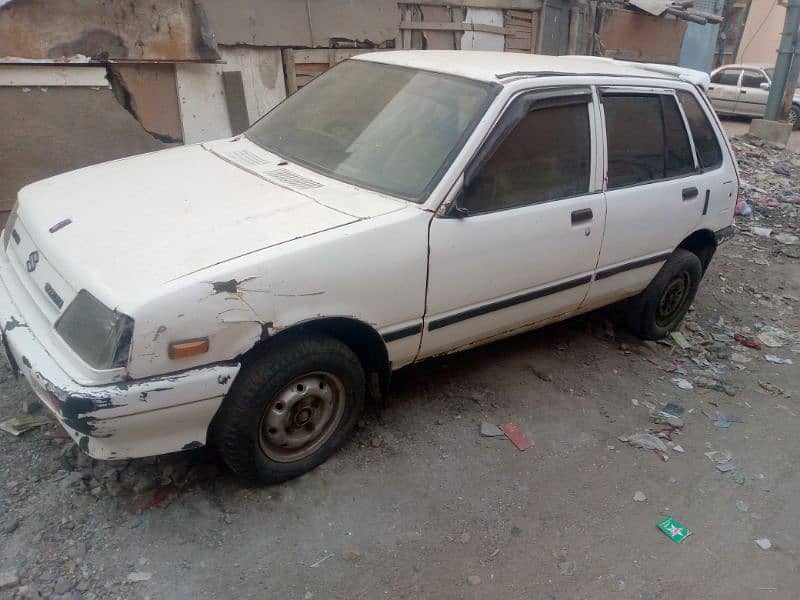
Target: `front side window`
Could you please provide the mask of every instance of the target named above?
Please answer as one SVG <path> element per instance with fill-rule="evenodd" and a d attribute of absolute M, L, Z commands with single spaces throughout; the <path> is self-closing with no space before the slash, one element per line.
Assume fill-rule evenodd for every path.
<path fill-rule="evenodd" d="M 719 72 L 711 78 L 711 83 L 726 85 L 737 86 L 741 70 L 733 69 L 726 69 Z"/>
<path fill-rule="evenodd" d="M 694 168 L 691 148 L 681 114 L 672 95 L 661 95 L 626 94 L 605 96 L 603 100 L 608 144 L 608 190 L 631 186 L 690 173 Z"/>
<path fill-rule="evenodd" d="M 329 176 L 419 202 L 424 201 L 426 192 L 436 182 L 470 134 L 496 93 L 496 85 L 414 69 L 350 59 L 324 73 L 278 106 L 256 123 L 244 134 L 255 143 L 283 157 L 304 164 Z"/>
<path fill-rule="evenodd" d="M 591 163 L 591 143 L 588 104 L 581 103 L 534 109 L 526 115 L 500 144 L 465 192 L 460 204 L 472 214 L 477 214 L 535 204 L 588 193 Z"/>
<path fill-rule="evenodd" d="M 760 88 L 761 83 L 769 83 L 764 75 L 757 71 L 744 71 L 741 83 L 741 87 L 750 88 Z"/>
<path fill-rule="evenodd" d="M 689 123 L 699 161 L 702 168 L 707 169 L 712 169 L 720 166 L 723 162 L 722 151 L 716 134 L 707 116 L 696 98 L 688 91 L 677 91 L 678 96 Z"/>

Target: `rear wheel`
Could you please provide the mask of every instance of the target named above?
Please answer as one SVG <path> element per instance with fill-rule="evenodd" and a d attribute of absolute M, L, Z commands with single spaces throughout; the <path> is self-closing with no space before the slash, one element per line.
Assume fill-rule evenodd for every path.
<path fill-rule="evenodd" d="M 695 254 L 679 247 L 670 257 L 646 289 L 629 303 L 628 321 L 631 328 L 642 339 L 661 339 L 678 326 L 688 310 L 696 294 L 703 271 L 701 262 Z"/>
<path fill-rule="evenodd" d="M 346 438 L 355 425 L 363 407 L 365 394 L 365 376 L 359 360 L 347 346 L 337 340 L 322 335 L 276 341 L 268 351 L 242 369 L 214 421 L 214 438 L 223 458 L 232 470 L 243 477 L 269 483 L 277 483 L 300 475 L 314 468 L 326 460 Z"/>
<path fill-rule="evenodd" d="M 796 105 L 792 105 L 789 111 L 788 117 L 788 121 L 791 123 L 794 130 L 800 129 L 800 107 Z"/>

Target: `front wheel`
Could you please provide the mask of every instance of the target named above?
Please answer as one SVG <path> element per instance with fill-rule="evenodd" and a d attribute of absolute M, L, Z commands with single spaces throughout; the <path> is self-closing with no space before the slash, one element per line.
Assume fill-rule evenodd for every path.
<path fill-rule="evenodd" d="M 652 340 L 661 339 L 680 324 L 695 297 L 703 271 L 701 262 L 695 254 L 687 250 L 680 248 L 675 250 L 645 290 L 629 303 L 628 321 L 631 328 L 640 338 Z"/>
<path fill-rule="evenodd" d="M 243 477 L 267 483 L 276 483 L 296 477 L 314 468 L 326 460 L 341 444 L 353 429 L 363 408 L 365 393 L 365 376 L 359 360 L 347 346 L 332 338 L 314 335 L 278 340 L 261 356 L 243 367 L 214 421 L 214 437 L 223 459 L 232 470 Z"/>

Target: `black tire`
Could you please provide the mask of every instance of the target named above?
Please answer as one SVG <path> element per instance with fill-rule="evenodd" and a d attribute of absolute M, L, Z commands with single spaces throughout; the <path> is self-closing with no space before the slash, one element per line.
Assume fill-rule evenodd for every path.
<path fill-rule="evenodd" d="M 690 251 L 680 248 L 675 250 L 645 290 L 629 303 L 628 322 L 631 329 L 642 339 L 653 340 L 661 339 L 680 324 L 695 297 L 703 272 L 702 265 L 698 257 Z"/>
<path fill-rule="evenodd" d="M 320 335 L 306 335 L 277 340 L 266 352 L 242 368 L 214 420 L 213 429 L 214 440 L 225 463 L 237 474 L 247 479 L 268 483 L 278 483 L 301 475 L 315 468 L 331 456 L 352 431 L 362 411 L 365 397 L 365 375 L 359 360 L 349 347 L 335 339 Z M 294 392 L 294 381 L 308 381 L 308 377 L 322 377 L 322 373 L 331 377 L 332 385 L 323 389 L 324 381 L 320 379 L 319 389 L 330 391 L 331 387 L 342 388 L 341 411 L 335 410 L 336 422 L 330 421 L 325 439 L 319 438 L 317 449 L 311 443 L 305 450 L 311 453 L 296 459 L 280 455 L 281 449 L 269 436 L 276 429 L 269 426 L 279 407 L 288 415 L 301 406 L 300 401 L 292 399 L 283 406 L 281 399 Z M 300 436 L 306 435 L 306 428 L 312 419 L 294 429 Z M 311 397 L 307 411 L 311 413 L 310 403 L 320 400 Z M 286 417 L 294 428 L 296 420 Z"/>
<path fill-rule="evenodd" d="M 794 131 L 800 129 L 800 106 L 792 104 L 790 108 L 788 117 L 791 124 Z"/>

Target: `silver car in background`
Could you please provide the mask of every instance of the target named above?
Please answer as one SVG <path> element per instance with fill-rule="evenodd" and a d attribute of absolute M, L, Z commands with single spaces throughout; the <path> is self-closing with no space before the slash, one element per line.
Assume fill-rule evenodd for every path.
<path fill-rule="evenodd" d="M 761 64 L 730 64 L 718 68 L 711 72 L 711 76 L 708 94 L 714 108 L 719 115 L 729 115 L 755 117 L 760 117 L 764 116 L 774 71 L 772 66 Z M 796 88 L 788 120 L 793 123 L 794 130 L 800 128 L 800 92 Z"/>

